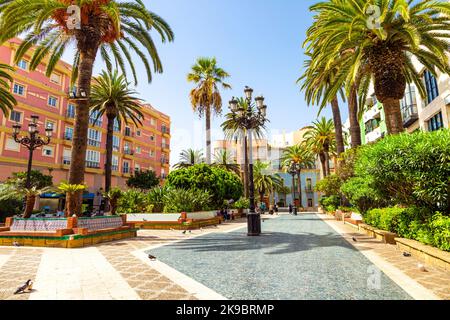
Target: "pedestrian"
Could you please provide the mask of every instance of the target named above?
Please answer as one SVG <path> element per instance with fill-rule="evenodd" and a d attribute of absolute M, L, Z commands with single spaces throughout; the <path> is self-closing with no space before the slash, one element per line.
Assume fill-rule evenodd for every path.
<path fill-rule="evenodd" d="M 293 212 L 293 208 L 292 204 L 289 204 L 289 214 L 292 214 Z"/>
<path fill-rule="evenodd" d="M 274 204 L 273 209 L 276 215 L 278 215 L 278 208 L 277 204 Z"/>

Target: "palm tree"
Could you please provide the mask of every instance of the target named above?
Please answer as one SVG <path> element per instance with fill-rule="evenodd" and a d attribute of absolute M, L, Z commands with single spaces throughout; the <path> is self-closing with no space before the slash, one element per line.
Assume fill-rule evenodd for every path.
<path fill-rule="evenodd" d="M 195 165 L 198 164 L 204 163 L 205 161 L 203 153 L 201 150 L 197 150 L 190 149 L 186 150 L 183 150 L 180 155 L 180 162 L 174 166 L 178 169 L 190 167 Z"/>
<path fill-rule="evenodd" d="M 234 114 L 232 112 L 225 114 L 225 120 L 221 126 L 224 132 L 226 140 L 231 141 L 240 142 L 244 149 L 244 150 L 248 150 L 247 144 L 247 140 L 248 134 L 247 129 L 238 122 Z M 245 197 L 249 198 L 249 185 L 248 187 L 249 174 L 248 170 L 249 166 L 249 160 L 247 155 L 244 160 L 244 164 L 241 163 L 241 169 L 243 173 L 243 177 L 244 191 Z M 250 112 L 252 115 L 256 115 L 258 111 L 254 103 L 249 106 L 247 100 L 241 97 L 242 98 L 237 98 L 238 103 L 238 107 L 244 110 L 243 113 L 248 113 L 250 107 Z M 264 138 L 264 132 L 266 128 L 262 125 L 257 127 L 252 130 L 252 135 L 255 140 L 262 139 Z"/>
<path fill-rule="evenodd" d="M 322 164 L 322 168 L 325 176 L 327 176 L 331 173 L 329 164 L 330 160 L 330 154 L 332 153 L 335 146 L 335 139 L 334 126 L 332 120 L 327 120 L 324 116 L 321 119 L 313 122 L 312 128 L 305 132 L 304 136 L 306 145 L 313 152 L 318 155 Z"/>
<path fill-rule="evenodd" d="M 71 217 L 74 215 L 80 216 L 81 212 L 77 210 L 78 205 L 77 200 L 78 202 L 78 194 L 86 190 L 87 186 L 83 184 L 70 184 L 66 182 L 61 182 L 57 189 L 61 192 L 65 194 L 65 217 Z"/>
<path fill-rule="evenodd" d="M 280 175 L 276 174 L 272 174 L 269 169 L 270 169 L 270 164 L 261 162 L 262 161 L 258 161 L 253 165 L 254 177 L 254 183 L 255 189 L 259 195 L 260 202 L 263 202 L 265 194 L 268 194 L 270 198 L 276 190 L 280 190 L 283 185 L 283 181 Z"/>
<path fill-rule="evenodd" d="M 8 65 L 4 64 L 0 64 L 0 109 L 5 116 L 8 117 L 10 111 L 12 111 L 17 102 L 13 95 L 12 95 L 10 91 L 10 87 L 8 82 L 13 82 L 13 77 L 7 72 L 15 69 Z"/>
<path fill-rule="evenodd" d="M 46 187 L 40 188 L 37 186 L 33 186 L 30 188 L 26 188 L 22 187 L 24 181 L 14 184 L 5 184 L 6 188 L 1 196 L 0 194 L 0 200 L 3 200 L 11 198 L 11 196 L 16 197 L 21 197 L 25 196 L 25 206 L 23 214 L 23 218 L 27 219 L 31 217 L 36 202 L 36 198 L 40 195 L 47 192 L 53 191 L 55 189 L 52 187 Z"/>
<path fill-rule="evenodd" d="M 302 76 L 297 81 L 302 83 L 301 89 L 305 91 L 305 96 L 308 104 L 314 104 L 319 105 L 319 115 L 328 103 L 331 105 L 332 112 L 335 131 L 335 135 L 338 156 L 345 151 L 343 132 L 343 127 L 337 94 L 327 98 L 327 92 L 334 80 L 336 69 L 334 74 L 324 72 L 326 69 L 324 65 L 317 65 L 317 63 L 310 60 L 306 60 L 305 63 L 306 70 Z M 358 133 L 353 133 L 358 136 L 360 143 L 361 141 L 360 125 L 357 121 L 356 126 L 359 131 Z M 344 96 L 341 89 L 341 95 L 344 99 Z M 350 132 L 354 132 L 351 129 Z"/>
<path fill-rule="evenodd" d="M 230 76 L 226 71 L 217 66 L 217 62 L 215 58 L 206 58 L 202 57 L 197 59 L 196 64 L 192 66 L 192 70 L 187 76 L 187 80 L 196 84 L 195 88 L 191 90 L 190 95 L 191 104 L 193 108 L 194 112 L 198 113 L 200 117 L 205 116 L 206 126 L 206 163 L 211 165 L 211 114 L 221 114 L 222 110 L 222 100 L 219 89 L 219 85 L 224 89 L 231 89 L 230 85 L 223 81 Z"/>
<path fill-rule="evenodd" d="M 300 204 L 302 207 L 302 193 L 301 174 L 303 169 L 313 168 L 315 163 L 315 156 L 310 150 L 309 151 L 303 143 L 298 145 L 292 146 L 285 149 L 282 155 L 281 162 L 282 166 L 286 172 L 292 167 L 293 163 L 297 169 L 297 181 Z"/>
<path fill-rule="evenodd" d="M 97 113 L 99 118 L 106 114 L 107 122 L 106 160 L 105 169 L 105 192 L 109 191 L 111 187 L 113 146 L 114 126 L 116 120 L 120 127 L 122 122 L 128 123 L 130 119 L 137 126 L 142 125 L 143 113 L 139 110 L 141 109 L 140 100 L 134 96 L 137 92 L 129 89 L 128 84 L 124 75 L 119 75 L 118 70 L 111 72 L 102 71 L 99 77 L 96 77 L 92 86 L 91 103 L 91 110 Z"/>
<path fill-rule="evenodd" d="M 159 34 L 163 42 L 173 40 L 174 36 L 170 26 L 160 17 L 146 8 L 142 0 L 130 1 L 104 0 L 3 0 L 0 3 L 0 43 L 23 34 L 25 38 L 16 51 L 14 62 L 17 63 L 33 46 L 35 49 L 30 62 L 30 69 L 34 70 L 45 58 L 49 59 L 46 65 L 46 75 L 50 76 L 60 58 L 72 43 L 76 48 L 73 62 L 72 85 L 76 84 L 76 96 L 73 100 L 77 108 L 72 151 L 72 157 L 69 180 L 71 184 L 82 184 L 84 178 L 91 86 L 94 63 L 99 52 L 109 71 L 114 61 L 126 75 L 126 61 L 131 69 L 136 84 L 137 80 L 134 62 L 136 58 L 132 57 L 130 50 L 135 52 L 144 65 L 150 83 L 152 76 L 152 63 L 154 72 L 161 73 L 163 69 L 152 35 L 152 30 Z M 73 21 L 68 13 L 75 4 L 80 10 L 80 21 Z M 81 211 L 81 191 L 78 195 L 76 212 Z"/>
<path fill-rule="evenodd" d="M 239 166 L 233 158 L 229 151 L 225 150 L 219 150 L 214 156 L 214 161 L 213 165 L 228 171 L 233 172 L 239 175 L 240 171 L 240 167 Z"/>
<path fill-rule="evenodd" d="M 436 68 L 447 75 L 450 71 L 447 55 L 449 51 L 448 41 L 450 26 L 450 3 L 441 1 L 417 0 L 419 1 L 379 0 L 355 0 L 349 1 L 334 0 L 321 2 L 311 6 L 310 10 L 316 12 L 315 21 L 307 33 L 308 51 L 314 52 L 313 60 L 321 60 L 324 64 L 338 68 L 339 72 L 329 94 L 337 93 L 344 84 L 347 94 L 353 97 L 358 93 L 360 106 L 365 101 L 370 84 L 373 83 L 377 99 L 384 105 L 388 134 L 396 134 L 404 131 L 399 101 L 404 97 L 406 83 L 414 83 L 422 96 L 426 97 L 426 89 L 419 73 L 413 65 L 413 58 L 417 60 L 435 76 Z M 368 14 L 378 7 L 380 14 L 376 17 Z"/>

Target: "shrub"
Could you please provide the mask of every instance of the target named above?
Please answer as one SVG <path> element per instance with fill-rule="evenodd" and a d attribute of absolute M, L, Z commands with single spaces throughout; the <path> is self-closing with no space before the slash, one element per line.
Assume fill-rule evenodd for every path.
<path fill-rule="evenodd" d="M 246 198 L 240 198 L 239 200 L 235 202 L 233 206 L 235 210 L 236 209 L 248 209 L 250 206 L 250 200 Z"/>
<path fill-rule="evenodd" d="M 370 181 L 366 179 L 358 177 L 355 177 L 350 179 L 342 185 L 341 190 L 344 195 L 345 195 L 352 205 L 356 207 L 360 213 L 364 213 L 371 209 L 384 204 L 384 202 L 377 192 L 371 185 Z"/>
<path fill-rule="evenodd" d="M 373 209 L 367 212 L 364 216 L 364 221 L 368 224 L 379 229 L 387 231 L 396 233 L 398 229 L 398 225 L 400 217 L 405 210 L 404 208 L 394 207 L 378 209 Z"/>
<path fill-rule="evenodd" d="M 434 211 L 450 212 L 449 201 L 450 169 L 450 129 L 445 129 L 435 132 L 419 132 L 412 134 L 403 134 L 389 136 L 373 145 L 363 148 L 356 162 L 355 169 L 356 176 L 371 182 L 370 186 L 383 198 L 387 200 L 388 205 L 400 205 L 428 207 Z"/>
<path fill-rule="evenodd" d="M 327 196 L 325 196 L 320 199 L 319 202 L 322 207 L 323 208 L 328 212 L 333 212 L 337 210 L 337 209 L 340 205 L 341 200 L 339 196 L 334 195 L 332 196 L 325 197 Z"/>
<path fill-rule="evenodd" d="M 165 197 L 168 192 L 168 189 L 164 187 L 157 187 L 150 190 L 147 194 L 147 198 L 150 203 L 154 206 L 153 211 L 154 212 L 160 213 L 164 211 L 164 205 Z"/>
<path fill-rule="evenodd" d="M 436 213 L 433 217 L 430 226 L 433 233 L 433 244 L 437 247 L 441 249 L 446 251 L 450 251 L 450 216 L 445 216 L 441 213 Z"/>
<path fill-rule="evenodd" d="M 224 200 L 237 200 L 243 195 L 243 186 L 239 177 L 233 173 L 217 167 L 209 166 L 205 164 L 200 164 L 170 172 L 166 185 L 171 188 L 189 190 L 195 190 L 208 191 L 212 199 L 212 204 L 216 206 L 221 206 Z"/>
<path fill-rule="evenodd" d="M 338 210 L 342 210 L 340 211 L 348 213 L 350 212 L 354 212 L 358 211 L 354 209 L 356 208 L 341 206 L 340 207 L 339 205 Z"/>
<path fill-rule="evenodd" d="M 317 192 L 320 192 L 327 196 L 337 195 L 340 194 L 340 190 L 342 183 L 341 179 L 336 175 L 331 175 L 326 177 L 317 183 L 315 188 Z"/>
<path fill-rule="evenodd" d="M 122 193 L 122 195 L 118 203 L 118 207 L 117 211 L 122 214 L 139 213 L 153 213 L 153 204 L 151 204 L 148 198 L 146 193 L 141 192 L 140 190 L 135 189 L 131 189 Z"/>
<path fill-rule="evenodd" d="M 145 190 L 149 190 L 159 185 L 160 181 L 155 172 L 150 170 L 146 170 L 148 171 L 141 172 L 137 172 L 131 177 L 127 180 L 127 186 L 131 188 L 135 188 Z"/>
<path fill-rule="evenodd" d="M 50 175 L 46 175 L 41 172 L 37 170 L 31 170 L 30 181 L 31 188 L 35 187 L 38 189 L 42 189 L 53 185 L 53 177 Z M 12 177 L 7 180 L 7 184 L 13 184 L 20 188 L 25 188 L 26 179 L 27 175 L 27 172 L 17 172 L 12 174 Z"/>
<path fill-rule="evenodd" d="M 174 213 L 189 212 L 206 211 L 211 209 L 211 197 L 208 191 L 195 190 L 175 189 L 170 189 L 164 197 L 165 202 L 164 211 L 166 213 Z"/>
<path fill-rule="evenodd" d="M 18 215 L 22 213 L 23 201 L 24 196 L 19 196 L 17 193 L 11 192 L 12 186 L 5 184 L 0 184 L 0 222 L 4 222 L 7 217 Z"/>

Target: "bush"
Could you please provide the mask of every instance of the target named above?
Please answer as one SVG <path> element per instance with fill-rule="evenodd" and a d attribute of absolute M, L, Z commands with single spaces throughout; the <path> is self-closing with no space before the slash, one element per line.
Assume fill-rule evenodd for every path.
<path fill-rule="evenodd" d="M 340 211 L 347 213 L 355 212 L 358 211 L 354 209 L 356 208 L 341 206 L 340 207 L 339 205 L 338 210 L 342 210 Z"/>
<path fill-rule="evenodd" d="M 378 209 L 373 209 L 367 212 L 364 216 L 364 221 L 368 224 L 379 229 L 395 233 L 398 232 L 398 226 L 400 217 L 406 209 L 395 207 L 390 208 Z"/>
<path fill-rule="evenodd" d="M 147 194 L 140 191 L 136 189 L 131 189 L 122 193 L 122 195 L 118 202 L 118 207 L 117 211 L 122 214 L 139 213 L 152 213 L 154 206 L 151 202 Z"/>
<path fill-rule="evenodd" d="M 246 198 L 240 198 L 239 200 L 234 203 L 233 208 L 236 209 L 246 209 L 250 208 L 250 200 Z"/>
<path fill-rule="evenodd" d="M 367 181 L 371 181 L 370 186 L 382 198 L 386 199 L 389 205 L 401 205 L 427 207 L 434 211 L 450 213 L 449 200 L 450 170 L 450 129 L 444 129 L 436 132 L 419 132 L 412 134 L 403 134 L 389 136 L 375 144 L 362 149 L 356 162 L 355 169 L 356 176 Z M 382 202 L 378 207 L 383 206 Z"/>
<path fill-rule="evenodd" d="M 195 190 L 175 189 L 170 189 L 164 197 L 164 204 L 165 202 L 164 211 L 166 213 L 173 213 L 207 211 L 211 209 L 211 197 L 208 191 Z"/>
<path fill-rule="evenodd" d="M 7 217 L 9 217 L 22 214 L 23 201 L 23 197 L 19 196 L 16 192 L 12 192 L 12 187 L 7 184 L 0 184 L 0 222 L 4 222 Z"/>
<path fill-rule="evenodd" d="M 326 177 L 317 183 L 315 188 L 317 192 L 320 192 L 327 196 L 337 195 L 340 194 L 340 190 L 342 183 L 341 179 L 336 175 L 331 175 Z"/>
<path fill-rule="evenodd" d="M 162 213 L 164 210 L 165 201 L 165 197 L 168 193 L 168 188 L 164 187 L 157 187 L 150 190 L 147 194 L 147 198 L 150 203 L 154 206 L 153 208 L 153 212 L 160 213 Z"/>
<path fill-rule="evenodd" d="M 41 172 L 37 170 L 32 170 L 30 176 L 30 181 L 31 187 L 36 187 L 36 189 L 44 189 L 45 187 L 49 187 L 53 185 L 53 177 L 50 175 L 46 175 Z M 27 172 L 17 172 L 12 174 L 12 177 L 7 180 L 7 184 L 13 184 L 20 188 L 25 188 L 26 179 L 27 175 Z"/>
<path fill-rule="evenodd" d="M 160 181 L 155 172 L 153 171 L 148 170 L 144 172 L 137 172 L 131 177 L 127 180 L 127 186 L 131 188 L 135 188 L 145 190 L 149 190 L 159 185 Z"/>
<path fill-rule="evenodd" d="M 199 164 L 190 167 L 177 170 L 170 173 L 166 184 L 169 188 L 189 190 L 196 190 L 207 191 L 210 195 L 212 199 L 212 204 L 218 207 L 222 205 L 224 200 L 233 200 L 237 201 L 243 195 L 243 186 L 239 177 L 233 173 L 217 167 L 209 166 L 205 164 Z"/>
<path fill-rule="evenodd" d="M 356 207 L 360 213 L 364 213 L 373 208 L 384 205 L 384 200 L 379 195 L 376 190 L 372 187 L 370 182 L 366 179 L 358 177 L 355 177 L 350 179 L 342 185 L 341 190 L 342 192 L 352 205 Z"/>
<path fill-rule="evenodd" d="M 339 206 L 340 206 L 341 200 L 339 196 L 334 195 L 332 196 L 325 197 L 327 196 L 325 196 L 320 199 L 319 202 L 322 207 L 323 208 L 328 212 L 332 212 L 336 211 Z"/>

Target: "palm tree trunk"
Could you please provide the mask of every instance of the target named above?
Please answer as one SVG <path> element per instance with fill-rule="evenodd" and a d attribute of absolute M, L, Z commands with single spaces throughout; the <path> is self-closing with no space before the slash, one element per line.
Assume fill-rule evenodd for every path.
<path fill-rule="evenodd" d="M 303 206 L 302 197 L 303 199 L 302 193 L 302 189 L 301 185 L 302 187 L 301 178 L 301 170 L 298 174 L 298 189 L 300 208 L 304 207 Z"/>
<path fill-rule="evenodd" d="M 74 131 L 69 179 L 69 184 L 83 184 L 84 178 L 86 159 L 87 137 L 89 122 L 89 99 L 84 99 L 82 100 L 76 100 L 76 104 L 77 108 Z M 84 91 L 87 97 L 90 97 L 92 75 L 95 58 L 98 50 L 98 44 L 95 48 L 91 48 L 80 51 L 80 59 L 78 83 L 78 91 L 77 96 L 80 96 L 80 92 Z M 82 204 L 82 192 L 78 192 L 75 196 L 75 205 L 74 214 L 79 215 L 81 214 Z"/>
<path fill-rule="evenodd" d="M 24 211 L 23 218 L 27 219 L 31 217 L 35 204 L 36 199 L 36 195 L 27 195 L 26 200 L 25 210 Z"/>
<path fill-rule="evenodd" d="M 388 134 L 398 134 L 404 132 L 403 122 L 400 105 L 400 100 L 392 98 L 388 98 L 382 101 L 385 113 L 387 130 Z"/>
<path fill-rule="evenodd" d="M 205 112 L 206 128 L 206 162 L 209 166 L 211 163 L 211 112 L 210 107 L 207 107 Z"/>
<path fill-rule="evenodd" d="M 333 119 L 335 130 L 336 143 L 337 153 L 338 159 L 340 155 L 340 154 L 344 153 L 345 150 L 344 143 L 342 125 L 341 112 L 340 114 L 339 103 L 337 97 L 334 97 L 334 98 L 331 103 L 333 118 Z"/>
<path fill-rule="evenodd" d="M 109 192 L 111 188 L 112 174 L 112 166 L 113 146 L 114 124 L 115 116 L 113 115 L 108 115 L 107 133 L 106 146 L 106 151 L 105 174 L 105 192 Z"/>
<path fill-rule="evenodd" d="M 323 177 L 326 177 L 327 176 L 326 163 L 325 165 L 326 159 L 326 157 L 324 153 L 322 151 L 319 155 L 319 158 L 321 163 L 323 175 Z"/>
<path fill-rule="evenodd" d="M 244 187 L 245 197 L 248 198 L 249 198 L 249 174 L 248 170 L 249 166 L 248 149 L 248 146 L 247 135 L 245 135 L 244 140 Z"/>
<path fill-rule="evenodd" d="M 357 94 L 357 90 L 354 84 L 351 89 L 350 95 L 348 98 L 349 117 L 350 123 L 351 148 L 356 148 L 362 144 L 361 137 L 361 129 L 358 117 L 358 107 Z"/>
<path fill-rule="evenodd" d="M 330 164 L 330 160 L 329 153 L 328 151 L 324 153 L 325 157 L 325 164 L 326 176 L 327 176 L 331 175 Z"/>

